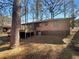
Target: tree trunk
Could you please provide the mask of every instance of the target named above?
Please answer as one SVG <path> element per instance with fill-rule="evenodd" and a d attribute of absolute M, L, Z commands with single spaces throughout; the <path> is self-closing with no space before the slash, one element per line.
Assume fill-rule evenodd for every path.
<path fill-rule="evenodd" d="M 20 6 L 21 0 L 14 0 L 13 5 L 12 20 L 12 24 L 11 33 L 10 43 L 10 47 L 14 48 L 18 46 L 19 46 L 19 38 L 20 40 L 19 34 L 20 26 L 21 22 L 20 24 L 21 19 L 20 14 L 21 10 Z"/>

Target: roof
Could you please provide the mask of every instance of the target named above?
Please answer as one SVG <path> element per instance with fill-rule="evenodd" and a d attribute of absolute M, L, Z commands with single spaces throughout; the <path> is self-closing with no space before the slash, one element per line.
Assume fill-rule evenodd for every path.
<path fill-rule="evenodd" d="M 26 23 L 21 24 L 23 25 L 27 25 L 37 23 L 49 22 L 54 21 L 64 20 L 68 20 L 67 21 L 73 18 L 57 18 L 55 19 L 49 19 L 41 21 L 34 22 Z"/>

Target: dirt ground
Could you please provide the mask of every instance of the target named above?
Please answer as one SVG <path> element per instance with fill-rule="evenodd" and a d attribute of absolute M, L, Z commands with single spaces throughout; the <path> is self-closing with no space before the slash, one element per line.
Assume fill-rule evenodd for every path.
<path fill-rule="evenodd" d="M 76 38 L 74 38 L 75 34 L 78 33 L 77 35 L 79 35 L 78 30 L 77 31 L 73 30 L 71 30 L 75 33 L 68 36 L 65 38 L 63 38 L 59 36 L 39 36 L 31 37 L 26 39 L 22 39 L 23 41 L 22 43 L 21 41 L 21 46 L 14 49 L 9 49 L 8 46 L 9 48 L 9 44 L 0 45 L 0 59 L 79 59 L 79 55 L 78 51 L 76 51 L 70 47 L 70 46 L 72 39 L 74 40 L 78 38 L 76 35 Z"/>

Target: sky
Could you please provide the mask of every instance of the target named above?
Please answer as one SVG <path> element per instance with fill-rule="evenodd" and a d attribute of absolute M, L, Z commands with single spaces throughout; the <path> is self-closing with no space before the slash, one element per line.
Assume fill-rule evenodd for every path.
<path fill-rule="evenodd" d="M 79 0 L 74 0 L 75 4 L 79 10 Z M 56 18 L 63 18 L 63 14 L 56 16 Z M 79 18 L 78 16 L 77 19 Z"/>
<path fill-rule="evenodd" d="M 75 0 L 75 3 L 78 9 L 79 9 L 79 0 Z M 76 18 L 79 19 L 79 17 Z"/>
<path fill-rule="evenodd" d="M 74 0 L 76 5 L 77 5 L 78 10 L 79 8 L 79 0 Z M 56 16 L 56 18 L 62 18 L 63 16 L 63 14 Z M 30 16 L 29 14 L 29 22 L 33 21 L 31 17 Z M 24 18 L 25 17 L 21 18 L 24 19 Z M 0 0 L 0 1 L 1 1 L 2 0 Z M 7 8 L 7 10 L 8 10 L 8 9 Z M 78 18 L 79 18 L 79 17 L 78 16 Z M 22 19 L 22 21 L 23 21 L 23 20 Z"/>
<path fill-rule="evenodd" d="M 75 0 L 75 2 L 79 9 L 79 0 Z"/>
<path fill-rule="evenodd" d="M 79 0 L 74 0 L 77 7 L 79 10 Z M 56 16 L 56 18 L 64 18 L 63 14 L 59 14 L 61 15 Z M 29 21 L 27 22 L 29 22 L 33 21 L 29 16 Z M 79 17 L 78 16 L 78 18 L 79 18 Z"/>

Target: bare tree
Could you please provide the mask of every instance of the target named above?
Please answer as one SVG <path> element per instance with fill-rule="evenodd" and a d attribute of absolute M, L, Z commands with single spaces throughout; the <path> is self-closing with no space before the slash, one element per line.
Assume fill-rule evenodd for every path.
<path fill-rule="evenodd" d="M 40 21 L 40 17 L 39 17 L 41 12 L 42 6 L 42 0 L 36 0 L 36 20 L 39 21 Z"/>
<path fill-rule="evenodd" d="M 15 47 L 19 46 L 19 41 L 20 37 L 19 36 L 20 24 L 20 18 L 21 20 L 20 15 L 21 10 L 20 6 L 21 0 L 14 0 L 13 2 L 13 6 L 12 19 L 12 24 L 11 33 L 11 37 L 10 41 L 11 39 L 10 43 L 10 47 Z"/>

